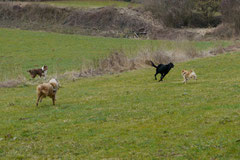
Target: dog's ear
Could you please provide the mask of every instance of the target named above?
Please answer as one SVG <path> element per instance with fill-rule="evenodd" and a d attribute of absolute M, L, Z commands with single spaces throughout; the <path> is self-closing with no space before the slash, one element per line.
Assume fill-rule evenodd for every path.
<path fill-rule="evenodd" d="M 54 89 L 55 87 L 56 89 L 57 85 L 56 83 L 50 83 L 50 86 L 51 84 Z"/>

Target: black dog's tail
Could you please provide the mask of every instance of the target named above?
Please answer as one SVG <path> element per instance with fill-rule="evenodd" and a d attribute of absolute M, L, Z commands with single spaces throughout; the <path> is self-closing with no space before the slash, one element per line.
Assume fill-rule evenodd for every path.
<path fill-rule="evenodd" d="M 150 60 L 146 60 L 145 63 L 154 67 L 157 68 L 157 66 Z"/>

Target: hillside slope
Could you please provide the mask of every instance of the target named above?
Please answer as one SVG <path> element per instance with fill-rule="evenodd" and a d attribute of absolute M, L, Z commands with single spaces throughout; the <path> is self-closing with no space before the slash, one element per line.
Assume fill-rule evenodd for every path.
<path fill-rule="evenodd" d="M 58 7 L 49 5 L 30 3 L 0 3 L 0 27 L 8 27 L 35 30 L 41 30 L 58 32 L 65 33 L 78 33 L 86 35 L 97 35 L 115 37 L 123 37 L 146 36 L 153 36 L 154 32 L 157 32 L 163 29 L 163 25 L 159 22 L 153 19 L 152 16 L 147 13 L 143 12 L 143 10 L 135 9 L 122 8 L 109 6 L 110 7 L 90 8 L 80 8 Z"/>
<path fill-rule="evenodd" d="M 175 41 L 153 40 L 144 40 L 117 38 L 92 37 L 88 36 L 72 35 L 61 34 L 45 32 L 37 32 L 0 28 L 0 76 L 0 81 L 6 81 L 10 79 L 15 79 L 19 76 L 25 75 L 24 77 L 30 78 L 26 70 L 47 65 L 49 68 L 48 74 L 51 75 L 64 73 L 68 71 L 79 71 L 86 66 L 90 64 L 93 66 L 94 61 L 105 58 L 111 53 L 120 51 L 132 57 L 145 50 L 149 50 L 153 51 L 159 48 L 163 48 L 165 50 L 175 49 L 180 50 L 188 47 L 194 50 L 209 50 L 221 46 L 225 47 L 233 43 L 230 41 L 195 41 L 191 42 L 187 41 Z"/>
<path fill-rule="evenodd" d="M 112 37 L 137 38 L 166 39 L 204 39 L 206 35 L 211 33 L 215 30 L 211 29 L 178 29 L 168 28 L 162 23 L 160 19 L 155 19 L 151 13 L 146 11 L 142 8 L 128 7 L 123 8 L 110 6 L 93 8 L 81 8 L 59 7 L 59 6 L 34 3 L 15 2 L 11 3 L 5 2 L 0 2 L 0 27 L 17 28 L 31 30 L 40 30 L 63 33 L 71 34 L 92 35 Z M 208 38 L 211 38 L 210 34 Z"/>
<path fill-rule="evenodd" d="M 81 79 L 74 82 L 62 82 L 63 88 L 61 88 L 57 96 L 57 107 L 52 107 L 50 99 L 45 99 L 39 107 L 35 107 L 35 86 L 25 86 L 10 89 L 0 88 L 0 115 L 1 119 L 0 130 L 0 157 L 13 159 L 18 158 L 46 158 L 55 159 L 59 158 L 68 159 L 80 158 L 85 159 L 182 159 L 239 159 L 240 141 L 239 127 L 240 123 L 240 107 L 239 102 L 240 94 L 239 53 L 234 53 L 196 60 L 178 64 L 174 68 L 160 84 L 154 80 L 154 68 L 150 68 L 113 75 Z M 180 73 L 182 69 L 194 69 L 198 76 L 197 82 L 191 81 L 186 85 L 182 84 L 182 78 Z"/>

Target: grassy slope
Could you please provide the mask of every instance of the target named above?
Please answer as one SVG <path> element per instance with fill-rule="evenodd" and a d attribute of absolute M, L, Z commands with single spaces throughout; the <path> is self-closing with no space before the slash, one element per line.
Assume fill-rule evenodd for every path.
<path fill-rule="evenodd" d="M 39 67 L 45 64 L 49 66 L 49 74 L 56 73 L 56 72 L 61 73 L 67 71 L 78 70 L 81 68 L 82 64 L 92 60 L 104 57 L 114 51 L 122 50 L 131 56 L 134 55 L 143 48 L 149 48 L 153 50 L 158 47 L 166 49 L 178 49 L 190 46 L 199 50 L 209 49 L 218 45 L 229 45 L 230 42 L 219 41 L 203 42 L 187 42 L 146 40 L 106 38 L 102 37 L 94 37 L 74 35 L 68 35 L 43 32 L 37 32 L 17 30 L 7 29 L 0 28 L 0 81 L 7 80 L 7 79 L 16 78 L 16 72 L 18 76 L 20 74 L 28 75 L 26 71 L 28 69 Z"/>
<path fill-rule="evenodd" d="M 133 54 L 142 47 L 149 45 L 156 45 L 160 42 L 154 41 L 144 41 L 123 39 L 119 39 L 99 37 L 95 37 L 72 35 L 57 34 L 53 33 L 39 32 L 24 31 L 18 30 L 0 29 L 0 48 L 1 64 L 2 72 L 0 72 L 0 75 L 5 75 L 9 74 L 13 71 L 16 70 L 26 74 L 26 70 L 32 68 L 41 66 L 44 64 L 48 65 L 50 69 L 50 74 L 54 70 L 58 72 L 62 72 L 81 68 L 82 62 L 104 57 L 110 53 L 110 52 L 122 50 L 124 51 L 128 50 L 129 54 Z"/>
<path fill-rule="evenodd" d="M 102 7 L 109 6 L 124 7 L 133 6 L 137 6 L 137 4 L 121 1 L 104 0 L 69 0 L 67 1 L 55 1 L 43 2 L 41 3 L 45 3 L 58 6 L 71 7 Z"/>
<path fill-rule="evenodd" d="M 64 88 L 60 89 L 56 107 L 52 107 L 50 99 L 45 99 L 38 108 L 34 106 L 35 102 L 35 86 L 14 88 L 15 89 L 0 89 L 0 115 L 1 119 L 0 128 L 0 156 L 7 158 L 21 158 L 25 157 L 38 158 L 57 158 L 72 159 L 76 157 L 84 159 L 97 159 L 108 158 L 133 159 L 240 159 L 240 142 L 236 142 L 240 137 L 239 131 L 240 121 L 240 112 L 239 97 L 240 89 L 239 85 L 240 75 L 239 63 L 240 59 L 239 53 L 235 53 L 191 61 L 186 63 L 176 64 L 175 68 L 167 75 L 165 81 L 161 83 L 156 82 L 153 77 L 154 69 L 150 68 L 115 75 L 81 79 L 71 83 L 63 83 Z M 180 73 L 183 68 L 189 69 L 194 68 L 199 78 L 197 82 L 191 81 L 188 85 L 183 85 Z M 11 134 L 13 138 L 4 138 L 6 134 Z M 27 118 L 22 120 L 19 118 Z"/>

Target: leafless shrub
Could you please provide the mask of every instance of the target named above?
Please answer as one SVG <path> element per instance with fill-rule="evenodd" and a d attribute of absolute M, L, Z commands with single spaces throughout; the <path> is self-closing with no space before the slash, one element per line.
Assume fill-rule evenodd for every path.
<path fill-rule="evenodd" d="M 99 69 L 100 71 L 111 72 L 122 72 L 127 68 L 129 68 L 129 60 L 126 55 L 120 52 L 120 53 L 118 52 L 114 52 L 116 53 L 111 54 L 108 58 L 101 60 L 99 64 Z"/>
<path fill-rule="evenodd" d="M 216 12 L 218 11 L 219 3 L 220 0 L 167 0 L 144 0 L 144 8 L 147 10 L 152 12 L 155 17 L 162 20 L 167 27 L 179 28 L 182 27 L 186 26 L 191 27 L 203 27 L 214 26 L 214 27 L 221 23 L 221 19 L 219 16 L 215 16 Z"/>
<path fill-rule="evenodd" d="M 131 34 L 135 33 L 139 34 L 142 33 L 146 33 L 146 34 L 151 31 L 155 29 L 154 28 L 151 23 L 147 22 L 145 19 L 140 16 L 139 15 L 137 11 L 115 8 L 111 6 L 108 6 L 110 7 L 106 7 L 92 10 L 77 10 L 74 12 L 72 12 L 70 16 L 66 19 L 64 23 L 65 25 L 74 26 L 79 26 L 85 28 L 93 28 L 96 30 L 107 31 L 105 30 L 109 31 L 114 32 L 112 31 L 124 32 L 131 35 Z"/>
<path fill-rule="evenodd" d="M 160 18 L 164 23 L 166 26 L 171 27 L 176 27 L 178 28 L 182 26 L 186 26 L 187 25 L 183 23 L 186 23 L 188 18 L 191 16 L 191 9 L 192 5 L 191 0 L 145 0 L 144 3 L 145 9 L 151 11 L 154 15 L 156 18 Z"/>
<path fill-rule="evenodd" d="M 240 34 L 240 1 L 238 0 L 222 0 L 221 5 L 221 11 L 223 19 L 223 22 L 233 24 L 234 26 L 235 32 L 237 35 Z"/>
<path fill-rule="evenodd" d="M 208 52 L 213 55 L 223 54 L 225 51 L 225 50 L 223 46 L 218 46 L 218 47 Z"/>
<path fill-rule="evenodd" d="M 212 34 L 214 37 L 218 37 L 222 39 L 228 38 L 226 39 L 228 39 L 232 37 L 234 37 L 236 32 L 234 28 L 235 28 L 235 25 L 232 23 L 224 23 L 222 24 L 217 27 L 216 28 L 212 33 L 209 33 L 210 37 Z"/>
<path fill-rule="evenodd" d="M 186 55 L 189 59 L 193 59 L 196 58 L 201 57 L 201 54 L 195 49 L 197 48 L 195 48 L 191 46 L 185 50 Z"/>
<path fill-rule="evenodd" d="M 57 8 L 52 6 L 47 5 L 33 4 L 27 4 L 9 3 L 0 3 L 0 19 L 2 20 L 15 21 L 21 22 L 36 23 L 36 22 L 41 23 L 49 23 L 47 24 L 61 23 L 66 17 L 70 11 L 66 9 Z"/>
<path fill-rule="evenodd" d="M 50 31 L 56 31 L 60 32 L 69 33 L 96 34 L 98 35 L 120 37 L 118 36 L 127 37 L 132 37 L 136 35 L 139 37 L 145 37 L 159 29 L 159 30 L 163 28 L 159 21 L 155 26 L 155 21 L 151 16 L 146 13 L 142 13 L 141 9 L 116 8 L 112 6 L 107 7 L 86 9 L 78 8 L 63 8 L 40 4 L 22 3 L 12 2 L 14 3 L 0 3 L 0 26 L 4 26 L 9 25 L 15 27 L 23 27 L 29 29 L 42 29 Z"/>

